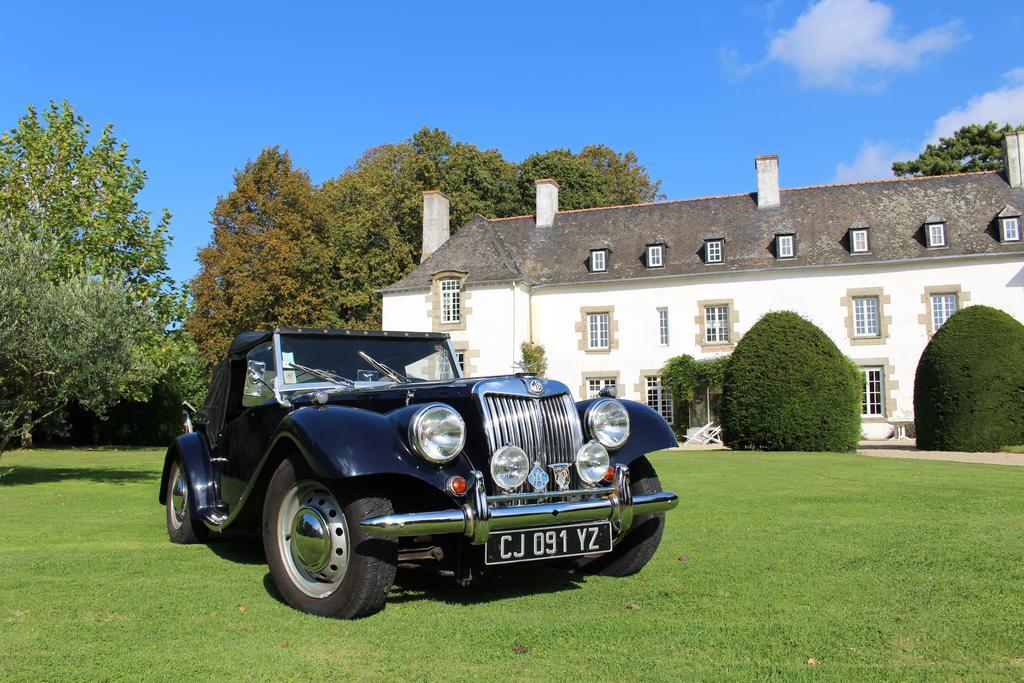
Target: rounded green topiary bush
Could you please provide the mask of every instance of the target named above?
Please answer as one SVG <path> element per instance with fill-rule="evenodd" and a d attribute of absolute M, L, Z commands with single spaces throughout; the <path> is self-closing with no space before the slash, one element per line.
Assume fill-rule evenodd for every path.
<path fill-rule="evenodd" d="M 979 305 L 962 309 L 956 313 L 939 329 L 923 352 L 916 371 L 914 392 L 915 424 L 918 447 L 924 449 L 962 451 L 998 450 L 1004 446 L 1024 443 L 1024 326 L 1008 314 L 995 308 Z"/>
<path fill-rule="evenodd" d="M 863 383 L 861 373 L 821 329 L 794 312 L 783 311 L 765 314 L 740 340 L 726 368 L 721 409 L 724 441 L 731 447 L 746 449 L 818 451 L 853 451 L 860 436 L 860 419 Z"/>

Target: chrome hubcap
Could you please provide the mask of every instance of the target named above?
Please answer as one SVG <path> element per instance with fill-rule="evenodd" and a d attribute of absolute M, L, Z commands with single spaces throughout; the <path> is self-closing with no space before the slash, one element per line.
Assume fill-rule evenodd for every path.
<path fill-rule="evenodd" d="M 176 469 L 171 491 L 171 501 L 172 515 L 176 526 L 180 526 L 183 522 L 185 518 L 187 502 L 187 487 L 181 471 Z"/>
<path fill-rule="evenodd" d="M 287 494 L 280 507 L 277 520 L 278 543 L 288 577 L 299 590 L 313 598 L 324 598 L 332 594 L 341 584 L 347 571 L 349 552 L 349 531 L 342 507 L 331 492 L 317 482 L 305 481 L 299 483 Z"/>
<path fill-rule="evenodd" d="M 301 565 L 310 572 L 317 572 L 325 567 L 329 558 L 331 550 L 331 541 L 328 535 L 327 523 L 316 509 L 309 507 L 303 507 L 296 513 L 291 526 L 291 545 L 296 558 Z"/>

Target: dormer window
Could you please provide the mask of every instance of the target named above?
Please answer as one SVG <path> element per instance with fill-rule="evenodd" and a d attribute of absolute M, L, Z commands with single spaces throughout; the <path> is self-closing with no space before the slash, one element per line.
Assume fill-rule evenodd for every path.
<path fill-rule="evenodd" d="M 791 234 L 776 234 L 775 245 L 776 258 L 780 260 L 795 258 L 796 254 L 796 250 L 795 235 Z"/>
<path fill-rule="evenodd" d="M 594 273 L 607 271 L 607 250 L 604 249 L 590 250 L 590 272 Z"/>
<path fill-rule="evenodd" d="M 854 254 L 864 254 L 870 252 L 870 244 L 868 228 L 850 228 L 849 235 L 850 253 Z"/>
<path fill-rule="evenodd" d="M 1007 204 L 997 215 L 999 230 L 999 240 L 1003 243 L 1022 241 L 1021 222 L 1021 212 L 1011 205 Z"/>
<path fill-rule="evenodd" d="M 664 245 L 660 244 L 653 244 L 646 247 L 646 266 L 649 268 L 659 268 L 664 266 Z"/>
<path fill-rule="evenodd" d="M 946 226 L 945 222 L 935 222 L 925 224 L 927 248 L 942 248 L 947 246 Z"/>
<path fill-rule="evenodd" d="M 1002 242 L 1017 242 L 1021 241 L 1020 221 L 1020 217 L 1008 217 L 1000 220 L 1000 233 Z"/>
<path fill-rule="evenodd" d="M 724 239 L 711 239 L 705 241 L 705 250 L 704 248 L 705 263 L 720 263 L 724 261 Z"/>

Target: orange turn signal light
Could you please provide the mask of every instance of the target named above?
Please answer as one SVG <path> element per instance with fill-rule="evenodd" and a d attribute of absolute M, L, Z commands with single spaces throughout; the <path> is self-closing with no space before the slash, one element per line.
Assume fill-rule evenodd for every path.
<path fill-rule="evenodd" d="M 453 476 L 447 480 L 447 488 L 452 494 L 461 496 L 461 495 L 465 494 L 468 489 L 468 483 L 466 479 L 460 476 Z"/>
<path fill-rule="evenodd" d="M 613 466 L 609 466 L 604 476 L 603 480 L 609 482 L 613 481 L 615 470 Z"/>

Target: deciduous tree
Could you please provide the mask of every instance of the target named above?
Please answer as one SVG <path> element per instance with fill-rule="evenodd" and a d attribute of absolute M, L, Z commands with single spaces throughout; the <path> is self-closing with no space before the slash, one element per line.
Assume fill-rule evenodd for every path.
<path fill-rule="evenodd" d="M 219 199 L 212 213 L 213 241 L 199 252 L 200 271 L 190 286 L 195 306 L 186 326 L 195 340 L 201 357 L 211 364 L 223 356 L 233 335 L 245 330 L 271 328 L 275 326 L 334 326 L 338 324 L 339 296 L 334 254 L 316 189 L 305 170 L 294 168 L 289 154 L 275 146 L 266 148 L 234 175 L 235 188 Z"/>

